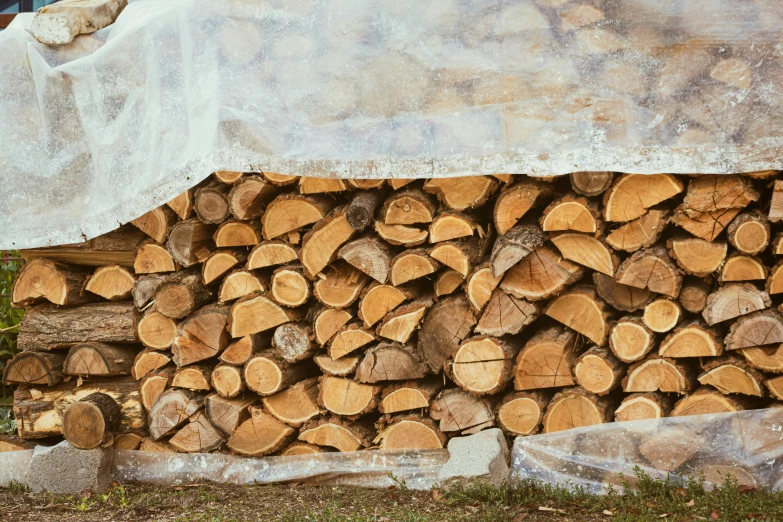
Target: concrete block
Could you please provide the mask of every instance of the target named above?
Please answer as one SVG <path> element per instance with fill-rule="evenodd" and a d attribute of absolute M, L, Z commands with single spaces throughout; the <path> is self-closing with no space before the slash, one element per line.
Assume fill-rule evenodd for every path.
<path fill-rule="evenodd" d="M 112 467 L 113 451 L 109 449 L 99 448 L 88 450 L 77 449 L 68 442 L 64 441 L 51 447 L 37 446 L 34 450 L 25 481 L 28 487 L 34 492 L 45 491 L 56 494 L 79 493 L 86 490 L 101 492 L 109 488 L 112 481 Z"/>
<path fill-rule="evenodd" d="M 470 436 L 453 438 L 448 442 L 449 460 L 441 469 L 438 476 L 438 480 L 441 485 L 457 480 L 485 480 L 497 485 L 508 479 L 510 470 L 508 463 L 509 451 L 503 432 L 495 427 Z"/>

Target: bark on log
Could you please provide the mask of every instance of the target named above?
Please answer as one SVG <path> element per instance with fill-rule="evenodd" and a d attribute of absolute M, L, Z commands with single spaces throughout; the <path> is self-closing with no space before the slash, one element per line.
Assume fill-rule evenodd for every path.
<path fill-rule="evenodd" d="M 74 344 L 70 349 L 63 365 L 63 372 L 67 375 L 73 375 L 85 377 L 93 377 L 130 375 L 136 353 L 136 349 L 131 346 L 125 346 L 94 342 Z"/>
<path fill-rule="evenodd" d="M 45 301 L 58 305 L 71 306 L 80 305 L 93 299 L 90 295 L 82 295 L 81 292 L 88 274 L 83 268 L 44 258 L 40 258 L 29 261 L 25 264 L 15 279 L 11 296 L 11 304 L 18 307 L 27 307 Z"/>
<path fill-rule="evenodd" d="M 65 411 L 62 421 L 62 429 L 64 437 L 74 446 L 81 449 L 91 449 L 96 448 L 109 438 L 114 430 L 118 428 L 122 414 L 119 406 L 115 400 L 107 394 L 96 392 L 85 397 L 73 404 Z"/>
<path fill-rule="evenodd" d="M 442 299 L 431 308 L 427 314 L 418 335 L 418 352 L 434 374 L 441 371 L 445 362 L 454 352 L 462 341 L 469 336 L 472 329 L 477 323 L 475 312 L 471 308 L 466 298 L 460 295 Z"/>

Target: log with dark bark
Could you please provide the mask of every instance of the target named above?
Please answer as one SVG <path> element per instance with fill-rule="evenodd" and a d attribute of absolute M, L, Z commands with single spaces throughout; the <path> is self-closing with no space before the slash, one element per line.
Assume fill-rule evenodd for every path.
<path fill-rule="evenodd" d="M 492 272 L 495 277 L 500 277 L 542 245 L 546 239 L 538 226 L 522 224 L 513 227 L 495 240 L 490 257 Z"/>
<path fill-rule="evenodd" d="M 158 312 L 175 319 L 182 319 L 195 310 L 211 302 L 215 297 L 213 292 L 203 284 L 201 275 L 196 268 L 188 270 L 177 272 L 168 277 L 163 283 L 159 285 L 155 293 L 155 305 Z"/>
<path fill-rule="evenodd" d="M 373 221 L 376 209 L 378 208 L 384 197 L 384 192 L 379 190 L 368 190 L 355 193 L 346 209 L 346 218 L 350 226 L 359 233 L 369 226 Z"/>
<path fill-rule="evenodd" d="M 219 224 L 226 220 L 230 215 L 229 201 L 228 194 L 231 188 L 225 184 L 213 182 L 195 191 L 194 209 L 200 221 L 209 224 Z"/>
<path fill-rule="evenodd" d="M 74 446 L 81 449 L 95 449 L 110 437 L 113 431 L 119 427 L 120 419 L 122 414 L 119 405 L 112 397 L 104 393 L 97 392 L 86 396 L 73 404 L 65 411 L 62 420 L 62 429 L 64 437 Z"/>

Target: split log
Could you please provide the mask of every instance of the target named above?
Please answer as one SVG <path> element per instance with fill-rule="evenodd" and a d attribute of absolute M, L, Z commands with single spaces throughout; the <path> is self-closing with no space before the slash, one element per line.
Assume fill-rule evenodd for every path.
<path fill-rule="evenodd" d="M 422 297 L 411 302 L 400 306 L 393 311 L 388 313 L 375 329 L 378 336 L 394 341 L 402 343 L 407 343 L 414 331 L 419 328 L 421 321 L 428 309 L 433 305 L 433 301 L 431 297 Z"/>
<path fill-rule="evenodd" d="M 614 172 L 574 172 L 569 175 L 570 183 L 573 190 L 579 194 L 586 196 L 597 196 L 605 192 L 611 186 L 614 179 Z"/>
<path fill-rule="evenodd" d="M 732 254 L 726 261 L 721 271 L 719 279 L 721 283 L 728 282 L 737 282 L 766 280 L 768 275 L 766 267 L 756 258 L 737 254 Z"/>
<path fill-rule="evenodd" d="M 573 367 L 574 378 L 579 385 L 588 392 L 600 396 L 605 395 L 619 385 L 626 368 L 608 349 L 595 347 L 590 348 L 575 360 Z"/>
<path fill-rule="evenodd" d="M 211 302 L 214 298 L 214 293 L 203 284 L 198 270 L 194 268 L 177 272 L 169 276 L 166 281 L 159 285 L 155 294 L 155 307 L 160 313 L 175 319 L 182 319 L 195 310 Z"/>
<path fill-rule="evenodd" d="M 135 311 L 132 302 L 103 302 L 101 303 L 92 303 L 72 308 L 60 308 L 54 305 L 43 305 L 27 308 L 18 328 L 18 348 L 23 351 L 32 350 L 43 351 L 68 347 L 81 342 L 131 343 L 137 342 L 134 324 Z"/>
<path fill-rule="evenodd" d="M 461 342 L 470 335 L 472 329 L 477 323 L 477 318 L 466 298 L 462 295 L 457 295 L 439 300 L 428 312 L 423 322 L 422 327 L 418 334 L 418 352 L 433 373 L 439 373 L 447 359 L 455 352 Z"/>
<path fill-rule="evenodd" d="M 350 226 L 359 233 L 367 228 L 372 222 L 376 212 L 384 196 L 384 192 L 380 190 L 364 190 L 354 194 L 346 209 L 346 218 Z M 349 183 L 359 182 L 359 180 L 349 180 Z M 374 182 L 378 181 L 382 184 L 384 180 L 371 180 Z M 361 180 L 362 181 L 371 181 L 369 180 Z"/>
<path fill-rule="evenodd" d="M 207 185 L 195 191 L 194 206 L 195 212 L 201 222 L 208 224 L 219 224 L 229 218 L 230 212 L 228 194 L 231 188 L 222 183 L 216 182 L 212 182 Z"/>
<path fill-rule="evenodd" d="M 617 270 L 615 277 L 618 283 L 642 289 L 647 289 L 653 292 L 676 298 L 679 294 L 682 282 L 682 277 L 671 261 L 664 247 L 654 247 L 650 249 L 638 251 L 624 261 Z"/>
<path fill-rule="evenodd" d="M 669 220 L 669 213 L 663 210 L 651 209 L 642 216 L 619 227 L 610 232 L 606 238 L 607 244 L 617 250 L 621 250 L 629 252 L 634 252 L 643 248 L 648 248 L 658 241 Z"/>
<path fill-rule="evenodd" d="M 107 394 L 97 392 L 89 395 L 72 404 L 64 413 L 62 421 L 62 431 L 66 440 L 74 446 L 81 449 L 95 449 L 111 437 L 113 431 L 119 427 L 120 420 L 122 413 L 119 406 L 115 400 Z"/>
<path fill-rule="evenodd" d="M 345 180 L 337 178 L 322 178 L 306 177 L 302 176 L 299 180 L 299 190 L 300 194 L 313 194 L 339 192 L 345 191 L 350 188 Z"/>
<path fill-rule="evenodd" d="M 248 257 L 246 266 L 247 270 L 254 270 L 267 267 L 287 264 L 298 259 L 298 254 L 295 248 L 287 242 L 280 240 L 274 240 L 270 241 L 264 241 L 255 246 Z"/>
<path fill-rule="evenodd" d="M 127 268 L 117 265 L 112 266 L 99 267 L 92 275 L 88 276 L 85 282 L 84 290 L 104 298 L 111 301 L 122 301 L 130 298 L 136 279 L 134 275 Z"/>
<path fill-rule="evenodd" d="M 542 389 L 529 392 L 518 391 L 507 394 L 495 408 L 498 425 L 507 433 L 517 436 L 533 435 L 539 431 L 546 408 L 550 401 L 552 394 Z"/>
<path fill-rule="evenodd" d="M 718 336 L 718 332 L 713 328 L 709 328 L 699 319 L 683 325 L 677 328 L 662 341 L 657 354 L 662 357 L 678 358 L 695 357 L 711 357 L 720 356 L 723 352 L 723 345 Z"/>
<path fill-rule="evenodd" d="M 344 326 L 351 320 L 352 315 L 349 311 L 322 307 L 317 307 L 312 309 L 308 316 L 311 320 L 314 338 L 319 345 L 323 346 Z"/>
<path fill-rule="evenodd" d="M 481 261 L 483 255 L 481 242 L 474 238 L 470 240 L 441 242 L 429 250 L 428 255 L 439 262 L 457 272 L 464 278 L 469 274 L 475 265 Z"/>
<path fill-rule="evenodd" d="M 214 357 L 228 345 L 229 337 L 226 327 L 229 317 L 229 307 L 213 304 L 204 307 L 190 315 L 179 325 L 178 334 L 173 341 L 171 349 L 172 359 L 178 367 L 183 366 Z"/>
<path fill-rule="evenodd" d="M 777 256 L 783 255 L 783 232 L 779 232 L 775 237 L 773 241 L 771 249 L 771 253 Z M 24 256 L 24 250 L 23 253 Z"/>
<path fill-rule="evenodd" d="M 144 233 L 128 223 L 115 230 L 83 242 L 46 248 L 29 249 L 20 251 L 23 258 L 28 262 L 41 258 L 87 266 L 102 266 L 116 264 L 128 267 L 133 267 L 136 249 L 149 237 Z"/>
<path fill-rule="evenodd" d="M 763 375 L 735 356 L 726 356 L 710 360 L 702 365 L 703 373 L 699 375 L 697 379 L 700 384 L 712 386 L 724 395 L 737 394 L 760 397 L 765 397 L 764 379 Z"/>
<path fill-rule="evenodd" d="M 723 210 L 716 210 L 711 212 L 695 213 L 688 214 L 686 209 L 681 206 L 674 211 L 671 221 L 693 235 L 706 241 L 714 241 L 723 231 L 741 210 L 736 208 L 731 208 Z"/>
<path fill-rule="evenodd" d="M 131 294 L 133 298 L 133 301 L 137 308 L 144 309 L 148 303 L 152 301 L 159 286 L 166 281 L 166 276 L 156 274 L 143 276 L 137 279 Z"/>
<path fill-rule="evenodd" d="M 334 336 L 329 343 L 328 352 L 329 356 L 334 360 L 341 358 L 373 342 L 376 338 L 373 332 L 367 328 L 363 328 L 358 324 L 354 323 L 343 327 Z"/>
<path fill-rule="evenodd" d="M 501 191 L 495 202 L 493 210 L 493 219 L 497 233 L 502 236 L 506 234 L 537 202 L 551 193 L 551 188 L 537 180 L 529 179 L 524 179 Z"/>
<path fill-rule="evenodd" d="M 766 283 L 766 289 L 769 294 L 772 295 L 783 293 L 783 260 L 781 260 L 771 269 L 769 277 Z"/>
<path fill-rule="evenodd" d="M 143 438 L 140 434 L 132 433 L 127 433 L 125 434 L 119 434 L 113 437 L 112 449 L 116 450 L 133 451 L 138 450 L 142 442 Z"/>
<path fill-rule="evenodd" d="M 472 237 L 475 231 L 481 228 L 479 224 L 471 217 L 464 214 L 451 212 L 442 212 L 429 224 L 429 242 L 434 243 Z"/>
<path fill-rule="evenodd" d="M 644 309 L 642 320 L 647 327 L 654 332 L 659 333 L 664 333 L 670 331 L 677 325 L 682 314 L 679 304 L 675 301 L 669 299 L 661 298 L 651 302 Z"/>
<path fill-rule="evenodd" d="M 318 404 L 333 414 L 355 418 L 370 412 L 377 408 L 379 396 L 381 390 L 379 386 L 360 384 L 352 380 L 330 376 L 321 376 L 319 380 L 319 389 Z"/>
<path fill-rule="evenodd" d="M 427 276 L 436 272 L 440 267 L 440 263 L 427 255 L 425 249 L 406 249 L 391 260 L 391 265 L 389 275 L 389 279 L 392 285 L 397 286 Z"/>
<path fill-rule="evenodd" d="M 358 365 L 360 360 L 358 356 L 344 356 L 336 360 L 332 359 L 329 355 L 322 354 L 314 357 L 314 361 L 324 374 L 339 377 L 346 377 L 354 373 Z"/>
<path fill-rule="evenodd" d="M 461 274 L 454 270 L 448 268 L 436 274 L 433 286 L 433 290 L 436 297 L 451 295 L 453 293 L 465 282 L 465 278 Z"/>
<path fill-rule="evenodd" d="M 139 400 L 145 411 L 150 412 L 159 398 L 169 386 L 169 382 L 174 370 L 171 368 L 163 368 L 161 369 L 152 371 L 146 374 L 140 381 L 139 396 Z"/>
<path fill-rule="evenodd" d="M 670 416 L 673 417 L 689 415 L 695 415 L 732 412 L 741 411 L 746 409 L 745 405 L 742 400 L 731 396 L 727 396 L 716 390 L 705 387 L 702 387 L 678 401 L 671 412 Z"/>
<path fill-rule="evenodd" d="M 267 287 L 259 276 L 244 270 L 239 269 L 231 272 L 223 279 L 218 292 L 218 303 L 223 304 L 230 302 L 255 293 L 261 293 L 266 291 Z"/>
<path fill-rule="evenodd" d="M 270 396 L 262 398 L 265 411 L 284 423 L 294 427 L 300 427 L 308 421 L 321 413 L 317 403 L 319 390 L 317 376 L 299 382 L 285 390 Z"/>
<path fill-rule="evenodd" d="M 603 200 L 604 205 L 603 214 L 605 220 L 615 222 L 627 222 L 640 217 L 651 207 L 675 196 L 685 190 L 682 182 L 674 176 L 669 174 L 644 175 L 639 174 L 624 174 L 617 179 L 609 189 L 605 192 Z"/>
<path fill-rule="evenodd" d="M 769 220 L 777 223 L 783 219 L 783 180 L 775 180 L 773 188 L 773 192 L 770 205 L 769 214 Z"/>
<path fill-rule="evenodd" d="M 228 195 L 229 209 L 232 215 L 238 220 L 247 220 L 260 216 L 263 212 L 265 206 L 276 194 L 279 190 L 277 187 L 266 181 L 260 176 L 256 175 L 242 177 L 235 182 Z"/>
<path fill-rule="evenodd" d="M 297 320 L 301 315 L 301 309 L 285 309 L 264 296 L 252 294 L 236 301 L 231 307 L 228 318 L 227 327 L 229 333 L 233 338 L 249 335 L 268 330 L 285 323 Z"/>
<path fill-rule="evenodd" d="M 191 219 L 179 223 L 173 227 L 166 245 L 169 252 L 174 260 L 181 265 L 186 268 L 198 263 L 214 248 L 213 236 L 217 226 L 203 223 L 197 219 Z"/>
<path fill-rule="evenodd" d="M 491 395 L 503 390 L 514 375 L 513 369 L 514 359 L 519 351 L 519 347 L 498 338 L 486 336 L 476 336 L 463 341 L 453 356 L 446 364 L 445 369 L 446 373 L 460 388 L 480 396 Z"/>
<path fill-rule="evenodd" d="M 240 455 L 255 457 L 271 454 L 284 447 L 295 433 L 295 429 L 281 422 L 258 407 L 249 406 L 250 418 L 241 423 L 229 438 L 226 446 L 233 452 Z"/>
<path fill-rule="evenodd" d="M 642 420 L 649 419 L 659 419 L 668 416 L 673 406 L 673 402 L 670 397 L 658 392 L 652 393 L 637 393 L 626 396 L 616 410 L 614 419 L 616 422 Z"/>
<path fill-rule="evenodd" d="M 442 449 L 446 443 L 446 436 L 437 429 L 433 421 L 416 414 L 409 414 L 392 417 L 382 417 L 378 424 L 378 434 L 374 441 L 381 451 L 408 450 L 425 450 Z"/>
<path fill-rule="evenodd" d="M 514 380 L 514 390 L 531 390 L 567 386 L 571 386 L 575 384 L 571 371 L 571 368 L 576 357 L 576 351 L 579 346 L 578 336 L 571 330 L 554 327 L 539 332 L 527 341 L 517 356 Z"/>
<path fill-rule="evenodd" d="M 367 236 L 348 243 L 339 250 L 338 256 L 354 267 L 363 272 L 381 284 L 385 284 L 388 279 L 393 253 L 391 249 L 387 244 L 375 237 Z"/>
<path fill-rule="evenodd" d="M 653 348 L 655 341 L 654 334 L 644 323 L 642 319 L 636 316 L 625 316 L 618 320 L 612 327 L 609 337 L 609 346 L 615 356 L 621 361 L 626 363 L 630 363 L 638 361 L 644 358 Z"/>
<path fill-rule="evenodd" d="M 369 328 L 378 322 L 388 313 L 395 309 L 405 301 L 414 297 L 414 293 L 410 290 L 403 287 L 398 287 L 383 284 L 373 283 L 362 292 L 359 307 L 358 316 L 364 323 L 365 327 Z"/>
<path fill-rule="evenodd" d="M 63 380 L 63 364 L 66 358 L 63 354 L 55 352 L 30 352 L 17 353 L 6 365 L 3 371 L 3 384 L 25 384 L 54 386 Z"/>
<path fill-rule="evenodd" d="M 609 276 L 614 275 L 618 262 L 616 257 L 602 242 L 595 238 L 582 233 L 561 233 L 551 238 L 552 243 L 556 246 L 564 258 Z"/>
<path fill-rule="evenodd" d="M 151 438 L 156 441 L 173 432 L 183 424 L 203 406 L 203 397 L 191 391 L 182 389 L 169 389 L 162 394 L 155 403 L 149 414 L 149 430 Z"/>
<path fill-rule="evenodd" d="M 494 291 L 500 283 L 501 278 L 497 278 L 492 274 L 491 265 L 487 262 L 475 267 L 465 280 L 465 292 L 471 305 L 478 311 L 482 311 L 489 301 Z"/>
<path fill-rule="evenodd" d="M 601 225 L 598 207 L 595 203 L 582 197 L 578 197 L 572 194 L 568 194 L 554 201 L 544 210 L 539 222 L 544 232 L 567 231 L 581 232 L 591 234 L 595 234 L 599 229 Z"/>
<path fill-rule="evenodd" d="M 768 221 L 761 212 L 755 211 L 738 215 L 727 228 L 727 237 L 729 241 L 741 254 L 750 255 L 755 255 L 760 253 L 765 250 L 771 239 L 770 226 Z"/>
<path fill-rule="evenodd" d="M 162 441 L 155 442 L 150 438 L 144 438 L 141 443 L 139 450 L 143 452 L 162 453 L 177 453 L 177 451 L 166 442 Z"/>
<path fill-rule="evenodd" d="M 92 298 L 81 293 L 83 287 L 88 274 L 81 268 L 49 259 L 39 258 L 28 262 L 24 265 L 15 279 L 11 296 L 11 305 L 19 307 L 28 307 L 44 300 L 57 305 L 72 306 L 89 302 Z"/>
<path fill-rule="evenodd" d="M 709 242 L 696 238 L 681 237 L 669 239 L 667 243 L 668 250 L 671 256 L 686 273 L 700 277 L 704 277 L 718 270 L 726 258 L 728 245 L 724 242 Z"/>
<path fill-rule="evenodd" d="M 783 345 L 769 347 L 759 347 L 742 349 L 742 354 L 749 365 L 756 369 L 767 372 L 776 373 L 783 373 Z"/>
<path fill-rule="evenodd" d="M 520 262 L 510 268 L 501 281 L 500 288 L 506 293 L 518 298 L 522 298 L 532 301 L 539 301 L 558 294 L 566 288 L 580 279 L 584 274 L 584 269 L 580 266 L 565 259 L 553 248 L 547 245 L 542 245 L 537 248 Z"/>
<path fill-rule="evenodd" d="M 418 246 L 426 242 L 428 237 L 428 231 L 411 226 L 397 225 L 389 225 L 385 224 L 380 221 L 376 221 L 374 227 L 375 231 L 381 239 L 392 245 L 410 247 Z"/>
<path fill-rule="evenodd" d="M 227 398 L 233 398 L 238 396 L 245 388 L 245 384 L 242 378 L 242 371 L 238 367 L 225 364 L 218 364 L 211 373 L 210 378 L 211 387 L 222 397 Z M 203 389 L 209 390 L 209 387 Z"/>
<path fill-rule="evenodd" d="M 313 294 L 320 303 L 332 308 L 344 308 L 353 304 L 359 297 L 368 280 L 366 275 L 345 262 L 336 262 L 327 267 L 313 285 Z"/>
<path fill-rule="evenodd" d="M 617 310 L 630 312 L 642 309 L 654 298 L 655 294 L 645 289 L 641 289 L 618 283 L 614 278 L 601 273 L 593 273 L 593 279 L 598 295 L 608 304 Z"/>
<path fill-rule="evenodd" d="M 745 177 L 738 175 L 701 175 L 690 178 L 687 192 L 683 201 L 683 207 L 690 213 L 699 213 L 736 208 L 740 209 L 759 199 L 759 194 L 753 186 L 751 181 Z"/>
<path fill-rule="evenodd" d="M 390 178 L 386 180 L 388 184 L 393 190 L 397 190 L 413 182 L 418 180 L 414 178 Z"/>
<path fill-rule="evenodd" d="M 189 219 L 193 211 L 194 199 L 194 190 L 186 190 L 186 191 L 167 202 L 167 206 L 173 210 L 181 220 L 185 220 Z"/>
<path fill-rule="evenodd" d="M 177 216 L 171 209 L 166 206 L 162 206 L 152 210 L 141 216 L 131 221 L 131 223 L 158 243 L 165 243 L 171 232 L 173 232 L 173 227 L 177 221 Z"/>
<path fill-rule="evenodd" d="M 182 368 L 178 368 L 170 380 L 170 386 L 176 388 L 182 388 L 194 391 L 209 391 L 211 387 L 212 368 L 204 365 L 195 365 Z"/>
<path fill-rule="evenodd" d="M 214 234 L 213 239 L 217 248 L 252 246 L 258 245 L 261 240 L 261 232 L 256 222 L 248 222 L 228 220 L 220 224 Z"/>
<path fill-rule="evenodd" d="M 293 264 L 291 265 L 286 265 L 275 270 L 272 275 L 269 295 L 276 303 L 290 308 L 294 308 L 305 304 L 308 300 L 311 294 L 311 285 L 307 278 L 303 277 L 304 270 L 300 265 Z"/>
<path fill-rule="evenodd" d="M 740 349 L 783 344 L 783 316 L 775 310 L 762 310 L 739 318 L 731 324 L 730 331 L 725 339 L 725 346 L 727 350 L 735 350 Z"/>
<path fill-rule="evenodd" d="M 160 244 L 156 243 L 152 240 L 148 240 L 137 249 L 134 260 L 133 267 L 134 271 L 137 275 L 142 274 L 159 273 L 172 272 L 176 270 L 176 266 L 172 257 L 168 250 Z"/>
<path fill-rule="evenodd" d="M 307 362 L 292 364 L 283 360 L 272 350 L 265 350 L 250 358 L 244 367 L 243 372 L 244 380 L 248 388 L 262 396 L 272 395 L 296 383 L 312 376 L 315 372 L 315 368 L 311 363 Z"/>
<path fill-rule="evenodd" d="M 371 424 L 364 422 L 351 422 L 335 417 L 314 420 L 307 423 L 300 429 L 299 440 L 320 446 L 326 446 L 334 448 L 342 452 L 352 452 L 370 446 L 375 432 Z"/>
<path fill-rule="evenodd" d="M 198 412 L 188 420 L 189 422 L 170 438 L 168 442 L 173 448 L 180 452 L 189 453 L 207 453 L 221 447 L 226 441 L 225 437 L 211 423 L 206 415 L 202 412 Z"/>
<path fill-rule="evenodd" d="M 456 432 L 462 435 L 471 435 L 494 425 L 494 415 L 487 401 L 459 388 L 452 388 L 441 391 L 432 404 L 430 410 L 430 417 L 434 420 L 439 421 L 439 430 L 445 433 Z"/>
<path fill-rule="evenodd" d="M 622 382 L 623 391 L 628 393 L 635 392 L 653 392 L 658 391 L 669 393 L 687 394 L 695 385 L 695 376 L 692 370 L 682 362 L 673 359 L 663 358 L 652 356 L 636 363 L 629 367 L 627 375 Z"/>
<path fill-rule="evenodd" d="M 234 267 L 245 261 L 245 253 L 237 249 L 217 250 L 204 259 L 201 270 L 203 283 L 208 285 L 218 281 Z"/>
<path fill-rule="evenodd" d="M 464 176 L 460 177 L 440 178 L 428 179 L 423 185 L 424 190 L 437 196 L 440 202 L 450 209 L 460 211 L 481 206 L 485 203 L 498 187 L 497 181 L 492 176 Z"/>
<path fill-rule="evenodd" d="M 371 384 L 383 381 L 405 381 L 423 378 L 428 372 L 428 368 L 420 360 L 411 347 L 396 343 L 382 342 L 366 351 L 356 370 L 355 378 L 358 382 Z"/>
<path fill-rule="evenodd" d="M 653 468 L 668 472 L 673 472 L 683 464 L 688 461 L 702 448 L 706 441 L 704 437 L 694 431 L 682 426 L 676 425 L 665 429 L 657 430 L 645 436 L 639 446 L 639 451 Z"/>
<path fill-rule="evenodd" d="M 434 219 L 436 207 L 433 201 L 420 189 L 407 189 L 404 191 L 395 193 L 388 197 L 381 208 L 379 216 L 381 221 L 387 225 L 411 225 L 423 223 L 430 223 Z"/>
<path fill-rule="evenodd" d="M 134 360 L 131 370 L 131 374 L 134 379 L 139 380 L 150 374 L 152 372 L 160 369 L 167 365 L 172 360 L 167 353 L 145 349 L 137 354 Z"/>
<path fill-rule="evenodd" d="M 130 375 L 136 353 L 136 350 L 132 347 L 96 342 L 78 343 L 71 347 L 63 365 L 63 372 L 67 375 L 73 375 L 87 377 Z"/>
<path fill-rule="evenodd" d="M 277 173 L 265 172 L 261 172 L 264 179 L 275 185 L 280 186 L 286 186 L 295 184 L 299 182 L 299 176 L 291 175 L 286 175 Z"/>
<path fill-rule="evenodd" d="M 579 388 L 567 388 L 555 394 L 548 406 L 542 422 L 543 426 L 542 433 L 552 433 L 574 428 L 588 426 L 610 422 L 612 413 L 611 405 L 607 399 L 590 394 Z"/>
<path fill-rule="evenodd" d="M 769 391 L 771 397 L 776 400 L 779 401 L 783 400 L 783 376 L 778 376 L 768 379 L 764 381 L 765 386 Z"/>
<path fill-rule="evenodd" d="M 543 244 L 546 238 L 537 226 L 521 224 L 512 228 L 503 235 L 498 237 L 493 246 L 490 258 L 492 272 L 495 277 L 501 277 L 521 261 L 529 256 Z"/>
<path fill-rule="evenodd" d="M 224 435 L 229 438 L 244 421 L 250 417 L 248 408 L 256 402 L 257 398 L 250 395 L 231 399 L 212 393 L 205 398 L 205 412 L 212 425 Z"/>
<path fill-rule="evenodd" d="M 423 379 L 399 382 L 393 383 L 383 389 L 378 407 L 379 412 L 383 414 L 389 414 L 420 409 L 429 408 L 431 402 L 433 398 L 443 386 L 442 380 L 437 376 L 432 376 Z"/>
<path fill-rule="evenodd" d="M 486 306 L 475 329 L 476 334 L 496 336 L 519 334 L 524 328 L 540 316 L 540 307 L 534 303 L 508 295 L 500 290 L 495 290 L 489 302 Z"/>
<path fill-rule="evenodd" d="M 706 308 L 707 299 L 712 290 L 712 280 L 709 278 L 698 279 L 694 278 L 685 278 L 678 300 L 681 306 L 690 313 L 699 314 Z"/>
<path fill-rule="evenodd" d="M 740 284 L 736 283 L 722 286 L 715 292 L 708 296 L 707 304 L 702 315 L 709 326 L 770 307 L 771 303 L 769 296 L 766 292 L 761 291 L 751 284 L 747 283 Z"/>
<path fill-rule="evenodd" d="M 243 366 L 252 355 L 257 351 L 259 351 L 263 343 L 260 334 L 255 334 L 242 337 L 228 345 L 219 355 L 219 360 L 227 364 L 237 366 Z"/>
<path fill-rule="evenodd" d="M 570 328 L 582 334 L 599 346 L 604 346 L 609 332 L 611 314 L 605 302 L 598 298 L 594 287 L 585 285 L 575 287 L 551 301 L 543 313 Z"/>

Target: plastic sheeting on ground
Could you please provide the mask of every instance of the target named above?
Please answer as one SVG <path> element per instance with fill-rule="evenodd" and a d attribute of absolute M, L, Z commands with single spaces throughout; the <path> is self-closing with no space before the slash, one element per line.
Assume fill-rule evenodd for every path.
<path fill-rule="evenodd" d="M 606 493 L 610 485 L 621 491 L 624 480 L 632 486 L 636 481 L 635 466 L 652 478 L 664 479 L 668 476 L 697 479 L 703 474 L 707 488 L 724 482 L 730 473 L 742 486 L 783 489 L 783 407 L 730 413 L 689 416 L 603 424 L 556 433 L 516 438 L 512 454 L 512 477 L 539 479 L 547 483 L 576 485 L 597 493 Z"/>
<path fill-rule="evenodd" d="M 0 34 L 0 166 L 3 190 L 0 209 L 0 248 L 31 247 L 79 241 L 108 231 L 169 200 L 216 170 L 265 171 L 314 176 L 369 177 L 426 177 L 502 173 L 556 174 L 583 170 L 722 173 L 782 168 L 783 90 L 783 5 L 777 0 L 437 0 L 425 2 L 406 0 L 139 0 L 131 3 L 113 25 L 56 49 L 38 43 L 17 23 Z"/>

